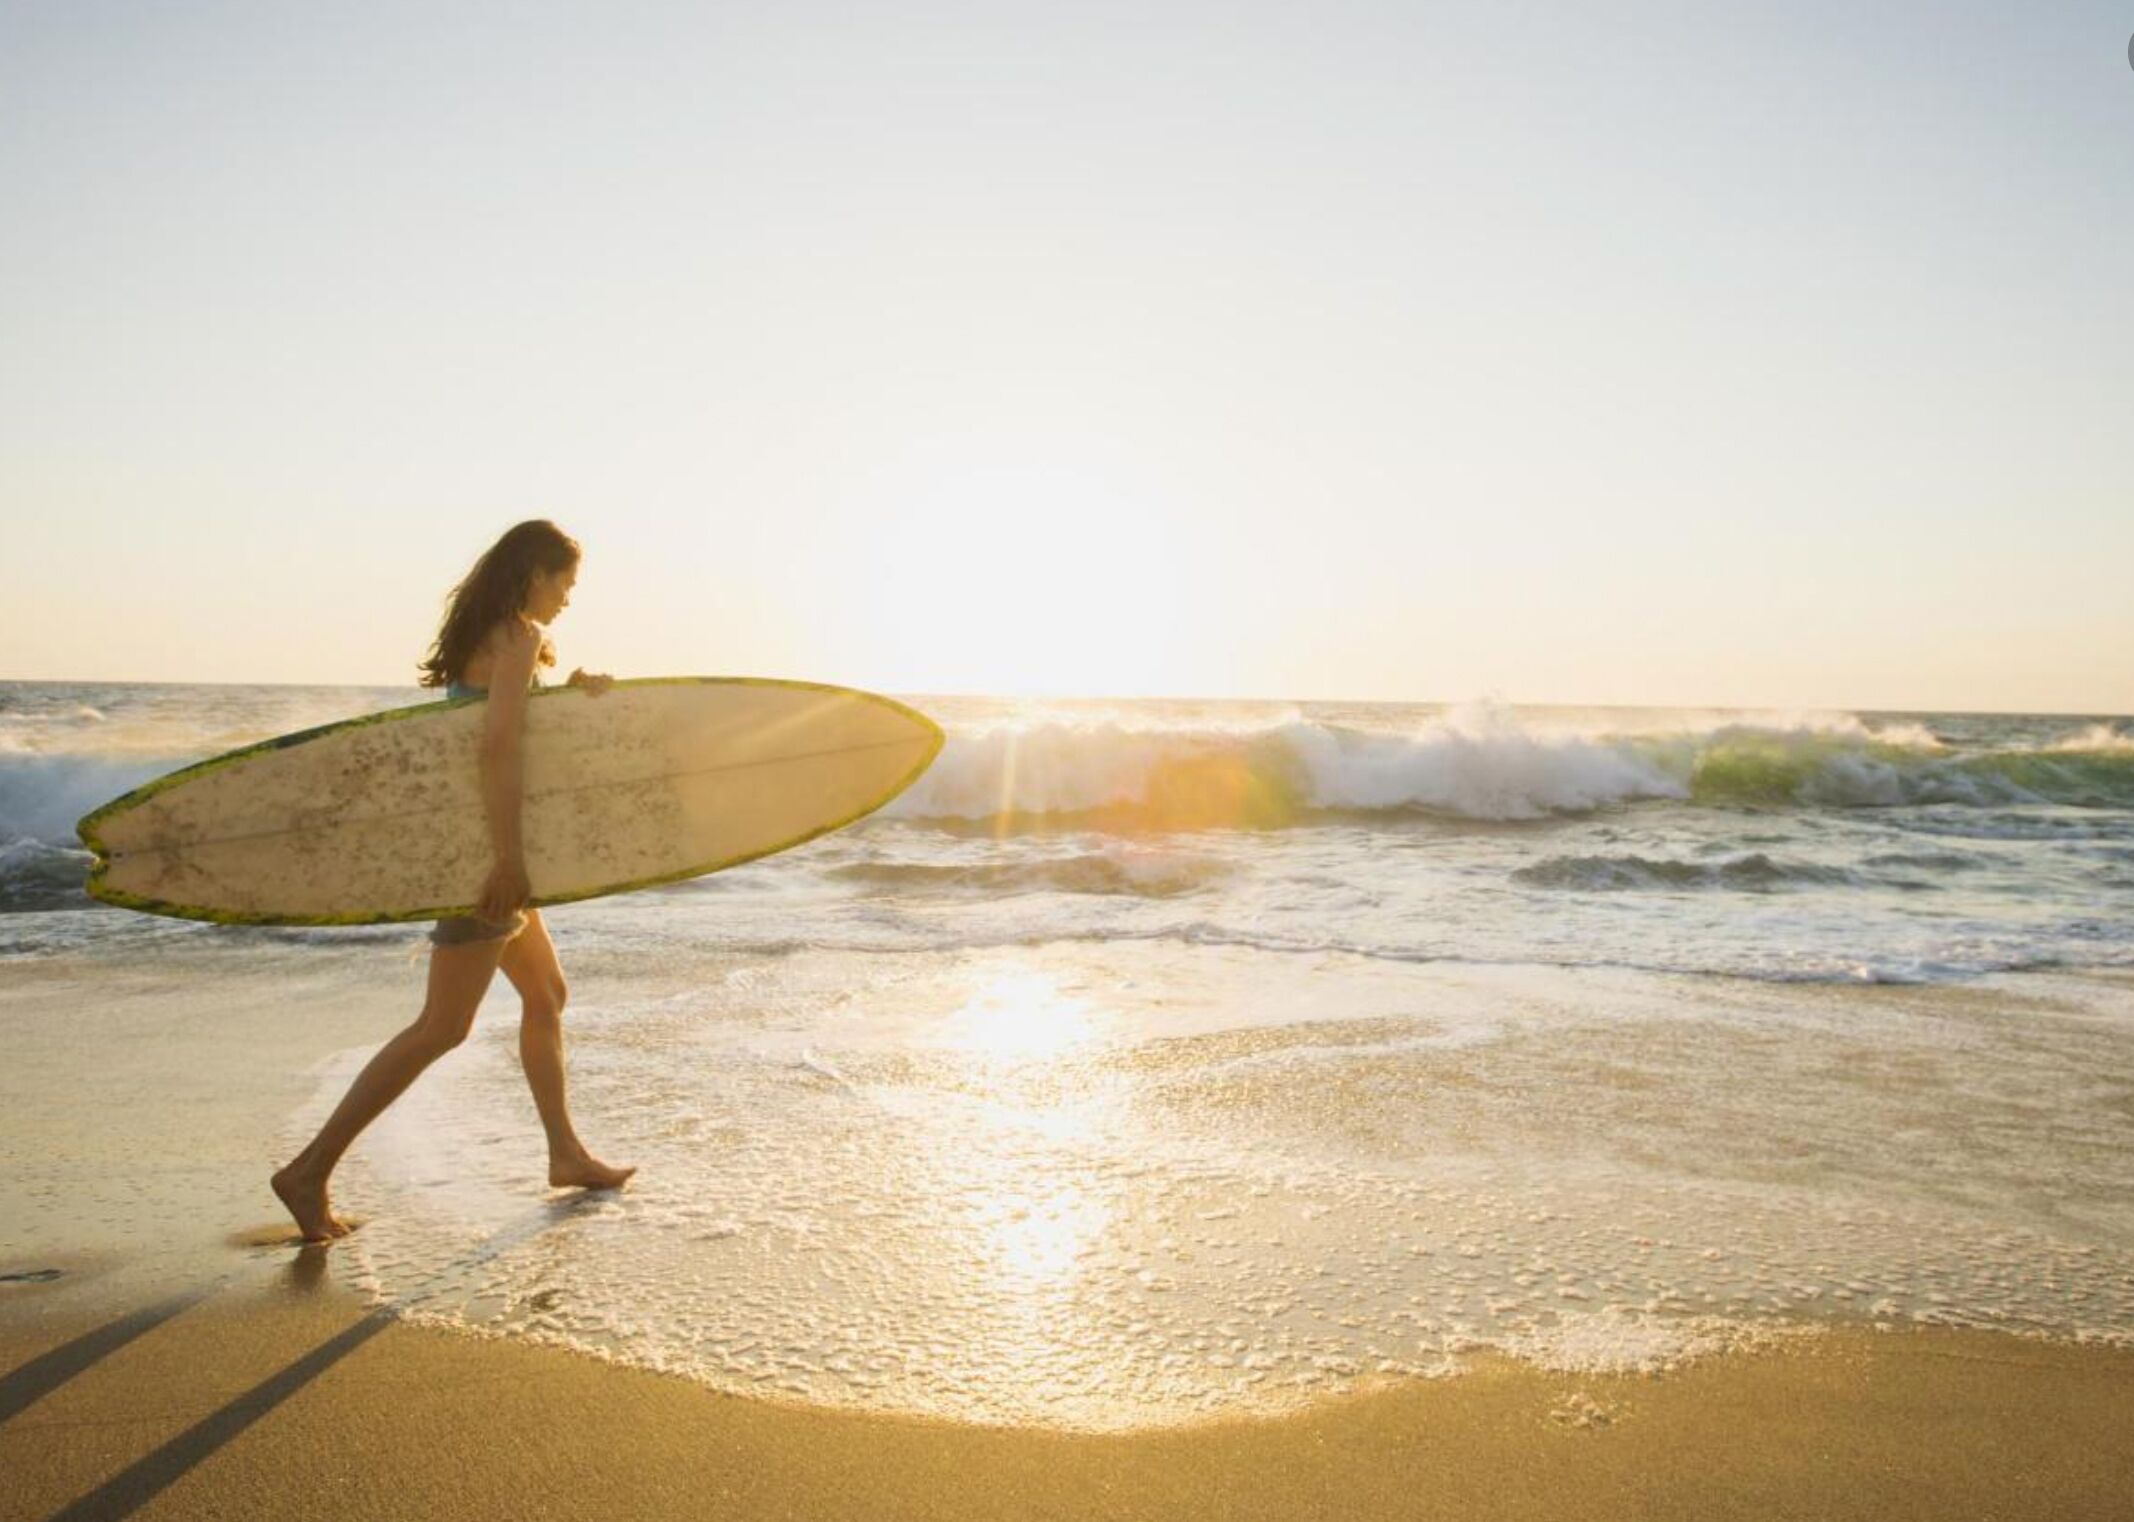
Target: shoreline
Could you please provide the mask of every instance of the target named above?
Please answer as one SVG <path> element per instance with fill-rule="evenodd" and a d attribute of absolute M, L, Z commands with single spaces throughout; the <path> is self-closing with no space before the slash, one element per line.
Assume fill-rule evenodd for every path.
<path fill-rule="evenodd" d="M 11 1476 L 0 1517 L 261 1515 L 294 1499 L 332 1505 L 341 1517 L 852 1516 L 1671 1518 L 1742 1516 L 2041 1518 L 2112 1514 L 2134 1504 L 2134 1455 L 2119 1438 L 2134 1422 L 2134 1350 L 1958 1329 L 1828 1327 L 1816 1335 L 1688 1360 L 1660 1373 L 1566 1374 L 1486 1353 L 1449 1378 L 1383 1378 L 1279 1416 L 1241 1415 L 1113 1434 L 983 1425 L 754 1399 L 575 1350 L 409 1324 L 338 1289 L 302 1282 L 301 1270 L 283 1283 L 96 1314 L 54 1285 L 8 1286 L 0 1305 L 0 1466 Z"/>
<path fill-rule="evenodd" d="M 0 1008 L 17 1059 L 0 1084 L 25 1167 L 0 1185 L 0 1214 L 23 1228 L 0 1273 L 64 1268 L 52 1282 L 0 1282 L 0 1518 L 265 1516 L 293 1505 L 329 1505 L 339 1517 L 1075 1518 L 1605 1519 L 2079 1517 L 2134 1514 L 2134 1347 L 2005 1329 L 1799 1319 L 1817 1335 L 1687 1357 L 1659 1372 L 1565 1372 L 1491 1348 L 1465 1352 L 1445 1377 L 1377 1373 L 1300 1395 L 1300 1407 L 1103 1432 L 830 1407 L 771 1390 L 737 1392 L 577 1348 L 414 1323 L 362 1295 L 333 1251 L 296 1252 L 266 1190 L 269 1142 L 339 1091 L 329 1063 L 378 1044 L 404 1015 L 416 970 L 361 949 L 345 956 L 275 955 L 191 983 L 167 966 L 58 959 L 15 981 Z M 1965 1034 L 2019 1004 L 2038 1050 L 2099 1051 L 2114 1074 L 2132 969 L 2084 972 L 1960 991 L 1839 988 L 1800 1002 L 1805 1029 L 1843 1032 L 1861 1000 Z M 482 1060 L 510 1061 L 508 1008 L 401 1119 L 454 1158 L 481 1159 L 487 1134 L 425 1128 Z M 775 1339 L 804 1285 L 707 1269 L 694 1316 L 744 1319 Z M 2124 1252 L 2100 1225 L 2104 1254 L 2060 1302 L 2112 1336 L 2123 1331 Z M 1685 1021 L 1659 1028 L 1679 1045 L 1660 1074 L 1734 1071 L 1712 1044 L 1729 1027 L 1700 992 Z M 379 1198 L 396 1210 L 431 1187 L 434 1165 L 379 1131 L 367 1143 L 401 1193 Z M 1421 1224 L 1455 1270 L 1457 1227 L 1487 1232 L 1524 1221 L 1458 1199 Z M 1230 1023 L 1205 1034 L 1179 1024 L 1120 1062 L 1154 1072 L 1196 1040 L 1283 1041 Z M 1536 1010 L 1567 1010 L 1604 1035 L 1610 979 L 1565 978 L 1563 994 L 1533 988 Z M 2110 1129 L 2054 1153 L 2107 1183 L 2125 1143 Z M 892 1301 L 851 1313 L 862 1353 L 894 1350 Z M 759 1070 L 790 1079 L 796 1109 L 833 1095 L 773 1045 Z M 505 1179 L 512 1220 L 547 1220 L 555 1195 Z M 600 1114 L 597 1017 L 579 1032 L 590 1113 Z M 1449 1019 L 1495 986 L 1471 977 L 1427 1008 Z M 1932 1093 L 1937 1066 L 1883 1073 L 1891 1094 Z M 1184 1195 L 1170 1211 L 1190 1233 L 1250 1237 L 1232 1218 L 1202 1227 Z M 1472 1109 L 1468 1084 L 1438 1095 L 1448 1135 Z M 1313 1038 L 1369 1043 L 1378 1028 L 1322 1021 Z M 587 947 L 587 983 L 609 976 L 626 952 Z M 1486 1078 L 1543 1099 L 1557 1090 L 1498 1066 Z M 763 1144 L 771 1160 L 806 1154 L 799 1132 Z M 666 1273 L 677 1248 L 648 1231 L 639 1236 Z M 1142 1360 L 1159 1345 L 1140 1333 L 1117 1345 Z M 951 1145 L 912 1143 L 921 1160 L 960 1156 Z M 1329 1217 L 1328 1243 L 1370 1245 Z M 1028 1381 L 1047 1374 L 1021 1358 L 997 1366 Z M 1249 1114 L 1224 1110 L 1226 1124 L 1271 1137 Z M 663 1200 L 633 1186 L 631 1205 L 657 1215 Z M 1650 1103 L 1601 1083 L 1596 1102 Z M 1291 1258 L 1311 1264 L 1318 1239 L 1298 1237 Z M 1190 1118 L 1194 1092 L 1172 1085 L 1172 1105 Z M 1937 1241 L 1914 1233 L 1904 1250 L 1929 1258 Z M 769 1211 L 779 1197 L 759 1194 L 734 1212 Z M 82 1042 L 82 1009 L 95 1010 L 95 1045 Z M 1379 1076 L 1369 1060 L 1348 1064 L 1358 1083 Z M 1218 1009 L 1212 983 L 1180 982 Z M 984 1323 L 948 1322 L 952 1345 Z M 1558 1136 L 1575 1159 L 1586 1131 Z M 714 1117 L 749 1112 L 721 1098 Z"/>
<path fill-rule="evenodd" d="M 1288 1022 L 1239 1022 L 1226 993 L 1258 960 L 1210 951 L 1160 975 L 1168 1027 L 1077 1060 L 907 1037 L 911 1010 L 958 1008 L 1002 970 L 986 960 L 918 983 L 826 1072 L 743 1007 L 722 1038 L 747 1059 L 704 1070 L 704 1091 L 650 1115 L 693 1127 L 662 1155 L 657 1125 L 639 1125 L 632 1160 L 665 1164 L 612 1200 L 555 1195 L 524 1163 L 539 1147 L 504 1010 L 364 1138 L 338 1203 L 370 1228 L 328 1262 L 335 1288 L 427 1301 L 412 1319 L 496 1320 L 750 1397 L 793 1398 L 839 1411 L 1111 1431 L 1239 1408 L 1276 1414 L 1350 1390 L 1366 1370 L 1429 1378 L 1489 1349 L 1545 1367 L 1663 1361 L 1708 1341 L 1695 1322 L 1889 1322 L 2062 1340 L 2124 1338 L 2130 1282 L 2110 1159 L 2126 1153 L 2110 1109 L 2041 1110 L 2078 1053 L 2114 1073 L 2129 976 L 2107 971 L 1975 990 L 1682 991 L 1679 979 L 1400 974 L 1399 987 L 1455 1034 L 1469 1018 L 1533 1024 L 1481 1047 L 1342 1013 L 1346 985 L 1325 1009 L 1298 994 Z M 0 1083 L 27 1164 L 0 1185 L 0 1213 L 19 1225 L 1 1272 L 67 1266 L 67 1303 L 123 1309 L 205 1280 L 273 1281 L 287 1274 L 289 1225 L 265 1176 L 347 1086 L 345 1073 L 389 1034 L 407 977 L 368 977 L 380 959 L 273 957 L 194 990 L 160 966 L 46 970 L 0 1000 L 0 1022 L 22 1060 Z M 2037 1143 L 2066 1165 L 2031 1212 L 1980 1223 L 1930 1170 L 1893 1207 L 1841 1197 L 1790 1218 L 1789 1168 L 1833 1166 L 1892 1132 L 1865 1119 L 1968 1080 L 1972 1038 L 2017 1014 L 2042 1067 L 1997 1067 L 1988 1107 L 2005 1139 L 2056 1115 Z M 1151 1134 L 1265 1139 L 1282 1168 L 1166 1171 L 1175 1151 L 1121 1150 L 1101 1097 L 1120 1084 L 1143 1096 Z M 1771 1091 L 1809 1096 L 1757 1134 L 1821 1140 L 1818 1154 L 1772 1150 L 1763 1210 L 1730 1181 L 1764 1166 L 1741 1139 L 1744 1113 L 1703 1078 L 1762 1065 Z M 582 1100 L 611 1126 L 632 1114 L 600 1059 L 671 996 L 662 982 L 577 1027 Z M 1738 1164 L 1613 1199 L 1643 1120 L 1666 1107 L 1684 1155 Z M 810 1006 L 872 969 L 824 956 L 749 989 L 767 1007 Z M 1007 966 L 1073 989 L 1144 970 L 1138 948 L 1112 959 L 1079 949 L 1055 965 L 1031 952 Z M 1300 1110 L 1271 1060 L 1301 1043 L 1335 1054 Z M 1766 1005 L 1804 1033 L 1806 1056 L 1775 1069 L 1760 1041 Z M 895 1148 L 869 1139 L 883 1118 L 840 1075 L 894 1102 Z M 1870 1051 L 1852 1031 L 1870 1009 L 1893 1036 Z M 1483 1171 L 1508 1145 L 1538 1139 L 1501 1178 Z M 716 1201 L 697 1196 L 711 1158 L 729 1159 Z M 1397 1170 L 1440 1140 L 1452 1148 L 1429 1172 Z M 793 1193 L 793 1170 L 848 1185 Z M 82 1001 L 98 1009 L 95 1046 L 79 1038 Z M 692 1005 L 660 1016 L 672 1024 L 715 1023 Z M 1849 1153 L 1823 1122 L 1861 1124 Z M 1374 1047 L 1414 1036 L 1397 1064 Z M 1542 1037 L 1566 1021 L 1579 1047 Z M 0 1284 L 0 1314 L 27 1287 Z"/>

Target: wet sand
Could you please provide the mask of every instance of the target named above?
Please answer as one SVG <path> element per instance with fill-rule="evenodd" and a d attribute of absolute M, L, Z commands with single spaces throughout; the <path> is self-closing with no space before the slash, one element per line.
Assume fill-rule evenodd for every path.
<path fill-rule="evenodd" d="M 296 1251 L 265 1187 L 277 1131 L 317 1087 L 315 1065 L 337 1051 L 374 1047 L 406 1018 L 422 971 L 390 946 L 264 948 L 239 967 L 210 945 L 172 953 L 162 965 L 103 967 L 70 957 L 12 965 L 0 1004 L 0 1148 L 14 1164 L 0 1176 L 0 1274 L 60 1269 L 56 1279 L 0 1281 L 0 1518 L 251 1518 L 311 1509 L 340 1518 L 1306 1518 L 1608 1519 L 2134 1517 L 2134 1349 L 1926 1327 L 1853 1328 L 1689 1362 L 1657 1376 L 1566 1374 L 1480 1354 L 1453 1378 L 1381 1380 L 1283 1417 L 1092 1435 L 825 1410 L 741 1396 L 561 1348 L 419 1327 L 375 1311 L 348 1287 L 334 1249 Z M 94 1042 L 83 1039 L 82 1009 L 95 1009 Z M 505 996 L 485 1019 L 511 1020 Z"/>
<path fill-rule="evenodd" d="M 0 1287 L 0 1518 L 231 1518 L 314 1510 L 339 1518 L 1325 1518 L 1876 1518 L 2105 1518 L 2134 1512 L 2134 1351 L 1934 1328 L 1855 1328 L 1685 1363 L 1661 1374 L 1569 1375 L 1484 1356 L 1455 1378 L 1403 1380 L 1332 1397 L 1294 1416 L 1101 1436 L 828 1412 L 733 1395 L 560 1348 L 409 1326 L 331 1286 L 321 1252 L 308 1252 L 272 1281 L 96 1309 L 62 1280 Z"/>

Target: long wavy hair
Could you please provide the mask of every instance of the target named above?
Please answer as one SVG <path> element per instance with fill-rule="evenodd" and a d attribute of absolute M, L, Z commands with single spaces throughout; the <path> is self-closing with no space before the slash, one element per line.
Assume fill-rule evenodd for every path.
<path fill-rule="evenodd" d="M 443 687 L 464 674 L 467 665 L 495 625 L 522 613 L 536 573 L 561 572 L 578 565 L 581 546 L 548 519 L 522 521 L 505 532 L 481 557 L 447 596 L 447 610 L 427 658 L 420 663 L 420 687 Z M 554 666 L 556 655 L 544 634 L 537 659 L 539 666 Z"/>

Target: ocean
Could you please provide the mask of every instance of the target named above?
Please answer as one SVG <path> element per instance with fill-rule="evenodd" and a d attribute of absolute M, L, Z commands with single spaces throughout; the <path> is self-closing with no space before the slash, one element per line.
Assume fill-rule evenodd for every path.
<path fill-rule="evenodd" d="M 2051 1339 L 2134 1341 L 2134 723 L 2121 716 L 1651 710 L 1313 702 L 1037 701 L 899 694 L 950 734 L 931 772 L 877 815 L 785 854 L 663 889 L 546 910 L 572 990 L 566 1017 L 573 1113 L 600 1156 L 642 1169 L 620 1194 L 551 1198 L 502 978 L 474 1031 L 359 1140 L 335 1179 L 336 1206 L 365 1224 L 329 1251 L 351 1288 L 469 1333 L 550 1340 L 754 1395 L 833 1405 L 1104 1429 L 1290 1405 L 1372 1378 L 1453 1376 L 1480 1349 L 1576 1368 L 1648 1367 L 1843 1320 L 1968 1325 Z M 303 1143 L 377 1045 L 421 1007 L 425 926 L 215 927 L 92 904 L 75 820 L 149 777 L 271 735 L 435 697 L 413 688 L 0 683 L 0 1021 L 19 1057 L 5 1082 L 10 1260 L 183 1237 L 261 1262 L 288 1249 L 230 1240 L 272 1210 L 203 1222 L 199 1189 L 132 1212 L 59 1149 L 102 1023 L 130 1033 L 119 1094 L 153 1135 L 157 1069 L 254 1074 L 229 1033 L 296 1040 L 308 1001 L 346 1010 L 300 1074 L 302 1093 L 232 1145 L 264 1174 Z M 229 992 L 286 987 L 273 1013 Z"/>

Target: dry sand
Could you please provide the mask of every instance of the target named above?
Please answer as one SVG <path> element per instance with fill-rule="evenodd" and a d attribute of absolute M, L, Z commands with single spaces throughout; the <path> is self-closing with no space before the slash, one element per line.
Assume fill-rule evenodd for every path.
<path fill-rule="evenodd" d="M 176 1297 L 91 1315 L 60 1283 L 0 1287 L 0 1517 L 248 1518 L 305 1510 L 338 1518 L 1288 1518 L 1641 1518 L 2110 1519 L 2134 1514 L 2134 1350 L 2052 1344 L 1976 1331 L 1852 1329 L 1647 1375 L 1564 1375 L 1489 1357 L 1449 1380 L 1410 1380 L 1329 1399 L 1299 1415 L 1121 1435 L 1088 1435 L 835 1413 L 736 1397 L 571 1351 L 410 1326 L 331 1287 L 313 1248 L 271 1286 Z"/>

